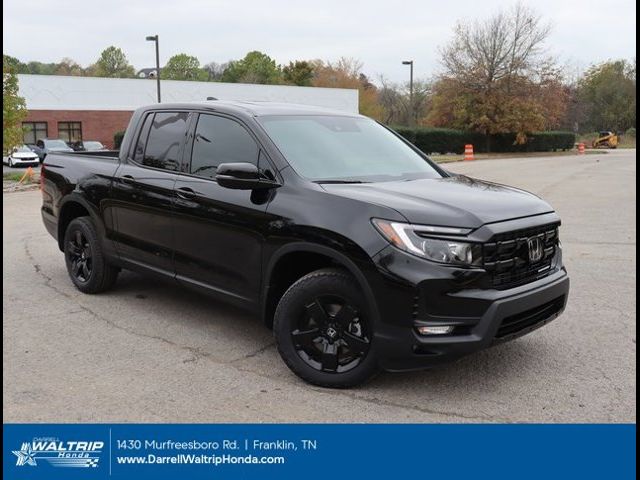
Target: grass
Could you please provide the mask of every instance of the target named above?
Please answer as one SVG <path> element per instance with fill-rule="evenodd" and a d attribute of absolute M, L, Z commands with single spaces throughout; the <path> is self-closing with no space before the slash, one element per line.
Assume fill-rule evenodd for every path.
<path fill-rule="evenodd" d="M 3 173 L 3 181 L 19 182 L 25 174 L 26 170 L 25 172 L 13 172 Z M 36 179 L 35 174 L 32 178 L 26 177 L 23 183 L 26 184 L 32 183 L 36 183 Z"/>
<path fill-rule="evenodd" d="M 550 156 L 573 156 L 577 155 L 577 150 L 569 150 L 567 151 L 545 152 L 520 152 L 498 153 L 484 153 L 474 154 L 474 159 L 479 160 L 509 158 L 547 157 Z M 430 155 L 430 158 L 437 163 L 447 163 L 461 161 L 464 159 L 464 155 L 460 154 L 452 154 L 450 155 Z M 609 152 L 598 150 L 586 150 L 584 154 L 604 154 Z"/>

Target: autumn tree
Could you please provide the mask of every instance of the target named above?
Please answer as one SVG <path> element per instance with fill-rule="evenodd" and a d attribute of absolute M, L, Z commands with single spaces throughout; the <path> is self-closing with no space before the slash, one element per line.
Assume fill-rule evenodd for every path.
<path fill-rule="evenodd" d="M 129 78 L 135 76 L 135 69 L 128 61 L 125 54 L 121 49 L 114 46 L 110 46 L 102 51 L 100 56 L 96 63 L 92 72 L 95 76 L 117 78 Z"/>
<path fill-rule="evenodd" d="M 27 115 L 26 104 L 24 99 L 19 94 L 18 80 L 16 71 L 17 65 L 11 61 L 11 57 L 3 56 L 3 151 L 6 152 L 23 142 L 22 122 Z"/>
<path fill-rule="evenodd" d="M 629 128 L 636 126 L 636 90 L 635 63 L 630 63 L 624 60 L 617 60 L 602 63 L 591 67 L 579 81 L 577 92 L 578 99 L 584 106 L 582 131 L 606 130 L 625 131 Z"/>
<path fill-rule="evenodd" d="M 54 72 L 55 75 L 70 76 L 82 76 L 84 73 L 82 66 L 72 59 L 65 56 L 58 64 Z"/>
<path fill-rule="evenodd" d="M 281 81 L 281 72 L 280 68 L 272 58 L 262 52 L 256 51 L 250 51 L 242 60 L 230 61 L 220 80 L 224 82 L 237 83 L 268 84 L 279 84 Z"/>
<path fill-rule="evenodd" d="M 312 86 L 321 87 L 337 88 L 358 89 L 359 97 L 359 110 L 361 114 L 380 120 L 384 118 L 384 111 L 378 100 L 378 89 L 362 72 L 363 63 L 355 59 L 342 57 L 336 62 L 324 62 L 320 60 L 316 60 L 312 62 L 314 70 L 314 77 L 312 81 Z"/>
<path fill-rule="evenodd" d="M 283 79 L 285 83 L 293 85 L 304 86 L 310 86 L 314 75 L 314 71 L 313 64 L 308 61 L 295 61 L 290 63 L 282 68 Z"/>
<path fill-rule="evenodd" d="M 522 4 L 517 4 L 510 10 L 500 12 L 485 20 L 457 24 L 453 40 L 441 50 L 441 61 L 445 71 L 434 86 L 432 105 L 428 121 L 437 126 L 448 126 L 479 131 L 488 134 L 516 132 L 518 141 L 524 142 L 529 132 L 551 128 L 557 125 L 565 107 L 565 98 L 562 94 L 561 72 L 555 67 L 553 61 L 545 54 L 544 43 L 551 30 L 535 12 Z"/>

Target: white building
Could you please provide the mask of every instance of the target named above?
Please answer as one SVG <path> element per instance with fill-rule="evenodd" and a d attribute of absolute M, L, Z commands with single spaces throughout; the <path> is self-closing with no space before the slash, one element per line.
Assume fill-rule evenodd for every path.
<path fill-rule="evenodd" d="M 115 132 L 125 130 L 133 109 L 157 102 L 156 81 L 147 79 L 122 79 L 91 77 L 74 77 L 18 74 L 20 95 L 25 98 L 28 111 L 28 115 L 23 125 L 25 129 L 25 143 L 34 143 L 41 138 L 60 138 L 66 141 L 98 140 L 111 148 Z M 343 89 L 273 85 L 262 85 L 210 82 L 194 82 L 161 80 L 162 103 L 201 101 L 211 97 L 223 100 L 270 101 L 293 103 L 318 106 L 349 112 L 358 113 L 358 91 L 354 89 Z"/>

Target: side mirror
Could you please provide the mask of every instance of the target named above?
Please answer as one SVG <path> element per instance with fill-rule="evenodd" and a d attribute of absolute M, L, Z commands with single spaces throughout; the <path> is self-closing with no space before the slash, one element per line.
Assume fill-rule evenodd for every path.
<path fill-rule="evenodd" d="M 261 175 L 257 166 L 251 163 L 223 163 L 218 166 L 215 178 L 219 185 L 226 188 L 243 190 L 266 189 L 278 187 L 280 184 Z"/>

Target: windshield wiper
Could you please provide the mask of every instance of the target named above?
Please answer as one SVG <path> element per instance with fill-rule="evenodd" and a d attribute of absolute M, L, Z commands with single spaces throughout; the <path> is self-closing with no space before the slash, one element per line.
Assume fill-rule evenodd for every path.
<path fill-rule="evenodd" d="M 323 184 L 357 184 L 370 183 L 372 182 L 368 182 L 359 180 L 332 180 L 328 179 L 330 180 L 318 180 L 314 181 L 314 183 Z"/>

